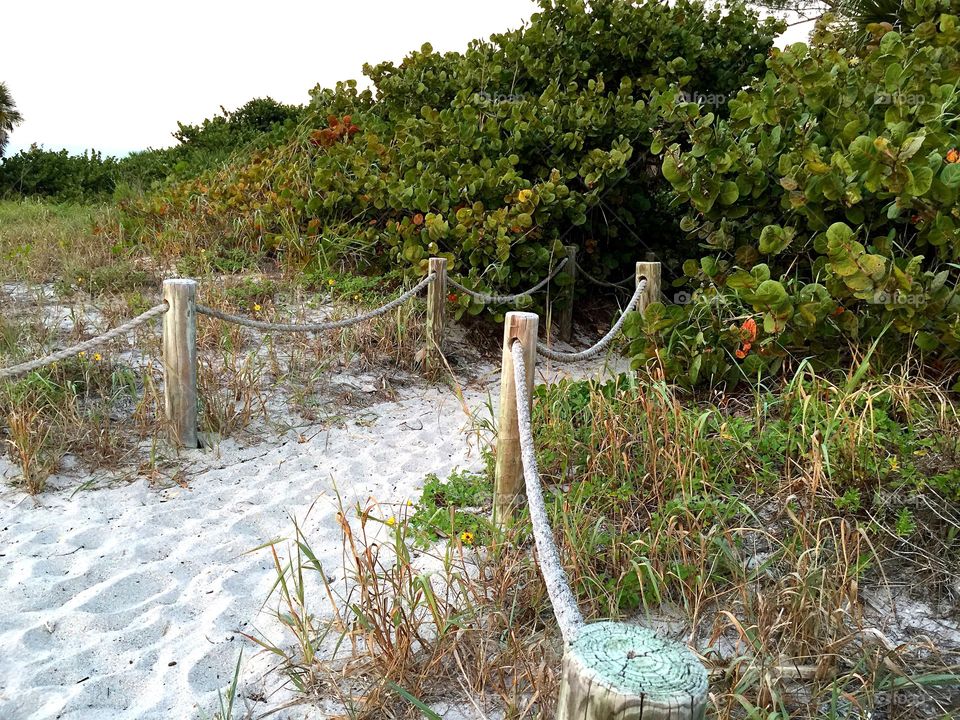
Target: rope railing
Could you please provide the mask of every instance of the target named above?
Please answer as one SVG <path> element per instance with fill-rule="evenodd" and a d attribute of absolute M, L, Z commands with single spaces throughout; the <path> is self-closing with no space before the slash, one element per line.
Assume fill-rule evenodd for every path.
<path fill-rule="evenodd" d="M 101 346 L 132 331 L 138 327 L 167 312 L 169 303 L 164 302 L 155 306 L 125 323 L 100 335 L 72 346 L 60 350 L 38 359 L 2 369 L 0 369 L 0 380 L 16 377 L 68 359 Z"/>
<path fill-rule="evenodd" d="M 538 556 L 538 562 L 562 636 L 567 644 L 574 642 L 584 623 L 584 619 L 569 585 L 569 581 L 562 565 L 549 522 L 535 453 L 530 414 L 530 399 L 526 381 L 527 372 L 522 341 L 515 340 L 511 347 L 516 395 L 517 416 L 522 463 L 526 494 Z"/>
<path fill-rule="evenodd" d="M 578 352 L 562 352 L 553 350 L 538 342 L 536 349 L 537 354 L 555 361 L 573 362 L 586 360 L 596 356 L 606 348 L 618 334 L 629 312 L 635 308 L 644 294 L 648 281 L 644 278 L 638 282 L 633 295 L 620 316 L 605 335 L 591 347 Z"/>
<path fill-rule="evenodd" d="M 447 282 L 455 288 L 484 304 L 508 304 L 529 296 L 537 292 L 544 287 L 550 282 L 561 272 L 568 262 L 569 258 L 563 258 L 549 275 L 531 288 L 521 293 L 509 295 L 493 295 L 480 292 L 472 289 L 466 286 L 450 277 L 447 278 Z"/>
<path fill-rule="evenodd" d="M 708 684 L 707 672 L 697 657 L 684 644 L 661 637 L 656 633 L 639 625 L 606 621 L 585 623 L 561 561 L 548 516 L 536 455 L 531 420 L 532 394 L 538 317 L 531 313 L 508 313 L 504 333 L 504 361 L 501 376 L 500 425 L 498 429 L 494 519 L 502 525 L 513 520 L 523 497 L 504 497 L 507 487 L 525 495 L 537 554 L 537 562 L 565 645 L 556 718 L 560 720 L 611 720 L 628 717 L 638 720 L 703 720 L 706 711 Z M 507 475 L 518 472 L 524 477 L 521 487 Z"/>
<path fill-rule="evenodd" d="M 401 305 L 431 283 L 436 276 L 436 273 L 430 273 L 413 287 L 387 303 L 371 311 L 349 318 L 318 323 L 277 323 L 257 320 L 241 316 L 229 314 L 200 304 L 196 304 L 196 312 L 216 319 L 250 328 L 268 331 L 313 333 L 345 328 L 380 316 Z"/>

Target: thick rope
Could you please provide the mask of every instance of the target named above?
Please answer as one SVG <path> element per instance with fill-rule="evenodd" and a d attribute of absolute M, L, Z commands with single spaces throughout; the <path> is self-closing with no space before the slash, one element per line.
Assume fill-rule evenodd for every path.
<path fill-rule="evenodd" d="M 197 312 L 220 320 L 255 329 L 284 332 L 322 332 L 351 326 L 384 314 L 389 311 L 399 306 L 418 293 L 434 279 L 436 273 L 431 273 L 413 287 L 388 303 L 376 309 L 351 318 L 320 323 L 293 324 L 289 323 L 277 323 L 255 320 L 245 317 L 228 314 L 200 304 L 195 307 Z"/>
<path fill-rule="evenodd" d="M 568 578 L 560 560 L 547 513 L 535 454 L 529 407 L 530 402 L 526 382 L 526 372 L 523 345 L 516 339 L 511 348 L 514 364 L 519 437 L 526 492 L 540 568 L 562 636 L 567 644 L 571 643 L 584 625 L 584 619 L 570 587 Z"/>
<path fill-rule="evenodd" d="M 507 304 L 529 296 L 541 289 L 554 279 L 566 264 L 570 258 L 563 258 L 550 275 L 525 292 L 511 295 L 490 295 L 473 290 L 463 285 L 450 277 L 447 278 L 447 283 L 484 304 Z"/>
<path fill-rule="evenodd" d="M 105 344 L 116 338 L 124 335 L 167 311 L 169 306 L 165 301 L 125 323 L 99 336 L 53 353 L 42 358 L 10 367 L 0 370 L 0 380 L 6 379 L 28 373 L 54 363 L 65 360 Z"/>
<path fill-rule="evenodd" d="M 537 354 L 555 361 L 579 361 L 588 359 L 597 355 L 606 348 L 618 333 L 626 318 L 628 313 L 635 308 L 646 287 L 647 283 L 645 278 L 638 283 L 633 295 L 618 319 L 607 333 L 595 345 L 582 351 L 569 353 L 555 351 L 539 343 L 537 345 Z"/>

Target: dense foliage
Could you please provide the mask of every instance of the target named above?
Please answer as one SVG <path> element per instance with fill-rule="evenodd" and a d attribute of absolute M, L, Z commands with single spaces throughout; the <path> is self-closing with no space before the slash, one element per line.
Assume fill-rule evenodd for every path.
<path fill-rule="evenodd" d="M 728 117 L 720 117 L 699 106 L 681 106 L 690 115 L 685 134 L 667 147 L 661 168 L 687 212 L 681 226 L 711 254 L 682 268 L 693 288 L 686 305 L 656 305 L 630 327 L 639 361 L 659 357 L 671 377 L 688 382 L 729 380 L 775 371 L 808 355 L 822 365 L 835 366 L 849 346 L 884 338 L 882 345 L 901 357 L 910 344 L 933 358 L 952 356 L 960 345 L 960 298 L 955 294 L 956 263 L 960 256 L 960 127 L 955 123 L 960 106 L 960 28 L 956 1 L 907 4 L 913 26 L 897 33 L 889 23 L 867 25 L 868 35 L 857 50 L 850 49 L 848 32 L 840 39 L 825 25 L 812 48 L 800 44 L 770 54 L 765 75 L 728 102 Z"/>
<path fill-rule="evenodd" d="M 132 228 L 149 234 L 168 233 L 205 248 L 221 241 L 256 254 L 268 251 L 299 264 L 315 257 L 345 257 L 383 269 L 399 264 L 417 274 L 430 255 L 443 255 L 477 286 L 506 290 L 528 286 L 545 275 L 564 243 L 580 243 L 593 270 L 600 273 L 637 258 L 642 249 L 660 246 L 678 254 L 676 225 L 650 147 L 653 129 L 663 121 L 662 98 L 674 99 L 670 87 L 731 93 L 758 71 L 780 25 L 771 20 L 762 23 L 742 5 L 710 10 L 697 1 L 633 4 L 616 0 L 544 2 L 527 27 L 472 43 L 464 53 L 435 53 L 428 44 L 397 65 L 386 63 L 364 68 L 374 87 L 360 93 L 353 81 L 313 92 L 312 115 L 289 144 L 168 189 L 127 208 Z"/>

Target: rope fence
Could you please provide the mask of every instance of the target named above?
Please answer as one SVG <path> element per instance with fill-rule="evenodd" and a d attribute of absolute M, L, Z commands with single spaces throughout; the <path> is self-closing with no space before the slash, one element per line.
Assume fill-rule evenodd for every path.
<path fill-rule="evenodd" d="M 430 258 L 427 275 L 410 288 L 377 308 L 348 318 L 312 323 L 270 322 L 224 312 L 197 302 L 197 281 L 190 279 L 170 279 L 163 282 L 163 302 L 121 325 L 95 337 L 34 360 L 0 370 L 0 381 L 16 377 L 91 350 L 126 334 L 158 317 L 163 316 L 162 341 L 165 416 L 170 426 L 172 439 L 179 447 L 198 448 L 197 334 L 196 317 L 201 315 L 252 329 L 268 332 L 317 333 L 346 328 L 386 314 L 427 289 L 426 344 L 422 351 L 422 366 L 427 373 L 442 367 L 448 284 L 484 303 L 509 303 L 532 295 L 545 287 L 562 272 L 568 273 L 569 302 L 561 307 L 561 337 L 569 340 L 572 324 L 572 291 L 577 275 L 576 246 L 567 246 L 567 254 L 546 277 L 525 292 L 511 295 L 495 295 L 478 292 L 447 276 L 447 259 Z M 631 299 L 607 334 L 588 349 L 577 352 L 560 352 L 532 341 L 529 351 L 553 360 L 573 362 L 594 357 L 605 349 L 619 333 L 628 312 L 638 307 L 642 309 L 659 291 L 659 263 L 637 263 L 637 286 Z"/>
<path fill-rule="evenodd" d="M 0 370 L 0 380 L 10 379 L 68 359 L 106 344 L 115 339 L 131 332 L 138 327 L 145 324 L 168 311 L 168 304 L 164 302 L 155 306 L 125 323 L 98 336 L 55 352 L 41 358 L 6 368 Z"/>
<path fill-rule="evenodd" d="M 267 331 L 314 333 L 349 327 L 380 316 L 399 306 L 417 294 L 434 280 L 437 274 L 431 273 L 414 286 L 386 304 L 368 312 L 349 318 L 318 323 L 308 323 L 300 324 L 267 322 L 230 314 L 200 304 L 196 304 L 196 312 L 220 320 L 249 328 Z"/>
<path fill-rule="evenodd" d="M 553 280 L 568 263 L 569 258 L 563 258 L 549 275 L 531 288 L 524 292 L 510 295 L 492 295 L 476 291 L 451 278 L 446 279 L 450 285 L 455 288 L 484 304 L 509 304 L 528 297 L 537 292 Z"/>
<path fill-rule="evenodd" d="M 508 508 L 510 515 L 498 517 L 501 523 L 512 521 L 526 496 L 539 568 L 565 645 L 556 718 L 560 720 L 614 720 L 628 717 L 637 720 L 703 720 L 706 712 L 708 684 L 707 671 L 694 653 L 681 643 L 667 639 L 640 625 L 606 621 L 586 624 L 563 567 L 550 524 L 537 464 L 531 418 L 533 380 L 534 374 L 529 355 L 536 342 L 538 317 L 530 313 L 507 313 L 503 365 L 501 376 L 501 419 L 513 419 L 513 425 L 498 427 L 497 469 L 515 467 L 523 473 L 523 486 L 516 485 L 515 478 L 497 477 L 495 514 Z M 506 499 L 502 492 L 509 485 L 525 494 Z M 519 455 L 519 463 L 501 462 L 501 455 Z M 503 403 L 512 404 L 505 413 Z"/>
<path fill-rule="evenodd" d="M 592 346 L 582 351 L 576 352 L 562 352 L 553 350 L 538 342 L 536 348 L 537 354 L 552 360 L 570 362 L 583 361 L 599 355 L 612 341 L 618 334 L 629 312 L 636 307 L 643 295 L 648 283 L 647 278 L 642 278 L 637 284 L 633 295 L 619 317 L 606 334 Z"/>

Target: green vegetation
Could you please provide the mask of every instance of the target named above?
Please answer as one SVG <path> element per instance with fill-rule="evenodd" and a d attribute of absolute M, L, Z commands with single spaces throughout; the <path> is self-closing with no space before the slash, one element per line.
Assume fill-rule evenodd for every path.
<path fill-rule="evenodd" d="M 165 181 L 190 177 L 224 163 L 233 156 L 247 152 L 250 146 L 268 146 L 284 137 L 284 130 L 296 125 L 304 109 L 279 103 L 268 98 L 250 100 L 235 112 L 225 110 L 199 125 L 178 124 L 180 128 L 173 135 L 178 144 L 166 149 L 151 149 L 133 153 L 121 159 L 103 156 L 94 150 L 82 155 L 70 155 L 66 150 L 54 151 L 34 146 L 0 162 L 0 196 L 53 198 L 59 201 L 100 201 L 139 193 Z M 10 128 L 18 120 L 15 109 L 5 113 L 0 104 L 0 128 L 12 116 Z"/>
<path fill-rule="evenodd" d="M 798 44 L 771 54 L 764 77 L 729 100 L 727 118 L 689 104 L 686 137 L 667 146 L 661 170 L 687 212 L 680 224 L 712 254 L 683 264 L 684 279 L 675 284 L 692 287 L 688 305 L 656 305 L 630 327 L 639 364 L 657 356 L 671 379 L 685 383 L 733 381 L 788 369 L 808 355 L 819 368 L 833 368 L 857 352 L 852 348 L 882 339 L 878 352 L 897 358 L 911 344 L 928 363 L 954 357 L 960 344 L 960 298 L 955 293 L 957 261 L 960 257 L 960 130 L 955 121 L 960 108 L 960 26 L 944 4 L 927 3 L 907 13 L 910 25 L 900 34 L 888 24 L 869 24 L 864 46 L 851 48 L 848 35 L 823 26 L 813 47 Z M 761 325 L 757 332 L 745 333 L 741 323 L 754 316 Z"/>

